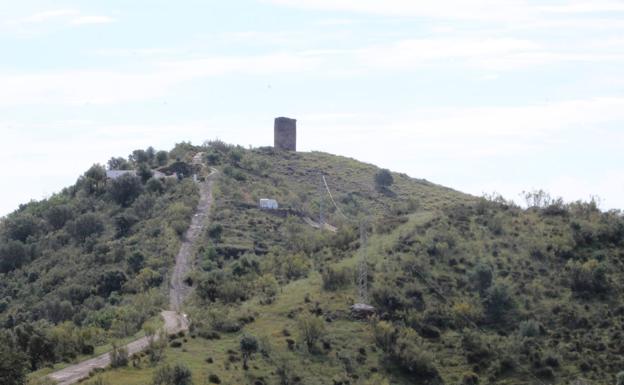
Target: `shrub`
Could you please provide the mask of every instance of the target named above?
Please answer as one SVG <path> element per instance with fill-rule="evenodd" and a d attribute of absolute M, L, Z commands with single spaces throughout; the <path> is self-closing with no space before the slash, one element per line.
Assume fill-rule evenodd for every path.
<path fill-rule="evenodd" d="M 462 337 L 462 347 L 466 354 L 469 363 L 477 364 L 489 357 L 493 354 L 491 348 L 483 337 L 483 336 L 476 332 L 466 332 Z"/>
<path fill-rule="evenodd" d="M 260 303 L 265 305 L 270 304 L 274 301 L 278 293 L 279 285 L 277 281 L 273 275 L 269 274 L 265 274 L 257 280 L 256 285 L 260 298 Z"/>
<path fill-rule="evenodd" d="M 353 279 L 353 271 L 348 268 L 344 268 L 340 270 L 335 270 L 330 267 L 326 269 L 322 273 L 323 289 L 329 291 L 335 291 L 344 288 L 348 286 L 352 283 Z"/>
<path fill-rule="evenodd" d="M 84 242 L 88 237 L 98 235 L 104 231 L 105 227 L 104 223 L 101 217 L 94 213 L 87 213 L 80 216 L 74 220 L 68 223 L 68 228 L 69 232 L 74 238 L 80 242 Z"/>
<path fill-rule="evenodd" d="M 624 385 L 624 370 L 623 372 L 619 372 L 616 377 L 616 385 Z"/>
<path fill-rule="evenodd" d="M 22 242 L 26 242 L 29 237 L 37 234 L 40 229 L 40 221 L 35 217 L 33 215 L 20 213 L 16 215 L 10 216 L 4 221 L 5 232 L 9 239 Z"/>
<path fill-rule="evenodd" d="M 409 329 L 405 329 L 400 332 L 395 345 L 391 353 L 391 356 L 403 370 L 409 373 L 418 379 L 440 379 L 438 369 L 434 366 L 431 354 L 424 349 L 419 342 L 419 339 L 413 330 Z"/>
<path fill-rule="evenodd" d="M 541 335 L 541 331 L 542 327 L 540 323 L 534 320 L 527 320 L 529 321 L 524 321 L 520 323 L 518 333 L 523 337 L 536 337 Z"/>
<path fill-rule="evenodd" d="M 46 218 L 49 224 L 54 230 L 58 230 L 65 226 L 66 223 L 73 218 L 73 212 L 72 208 L 68 205 L 56 205 L 51 207 L 46 214 Z"/>
<path fill-rule="evenodd" d="M 297 325 L 299 329 L 300 337 L 307 346 L 309 351 L 311 351 L 318 340 L 324 335 L 325 331 L 325 327 L 324 322 L 321 318 L 308 314 L 299 317 Z"/>
<path fill-rule="evenodd" d="M 190 369 L 186 366 L 182 364 L 177 364 L 172 367 L 168 365 L 163 366 L 157 369 L 154 374 L 152 381 L 152 385 L 193 385 L 192 377 L 192 373 Z"/>
<path fill-rule="evenodd" d="M 374 320 L 372 323 L 372 331 L 373 337 L 377 345 L 383 350 L 387 352 L 391 350 L 394 345 L 396 341 L 396 332 L 394 327 L 388 322 L 384 321 Z"/>
<path fill-rule="evenodd" d="M 22 242 L 10 240 L 0 244 L 0 273 L 6 273 L 21 267 L 25 263 L 28 261 L 28 249 Z"/>
<path fill-rule="evenodd" d="M 391 314 L 402 310 L 408 307 L 406 299 L 397 287 L 390 283 L 385 282 L 378 285 L 373 289 L 371 294 L 373 305 L 381 312 Z"/>
<path fill-rule="evenodd" d="M 159 179 L 154 178 L 150 178 L 146 183 L 146 190 L 152 193 L 159 194 L 163 192 L 164 190 L 164 186 L 163 182 Z"/>
<path fill-rule="evenodd" d="M 108 189 L 110 194 L 114 201 L 122 206 L 127 207 L 141 194 L 143 188 L 141 179 L 134 175 L 128 173 L 121 176 L 116 179 L 110 181 Z"/>
<path fill-rule="evenodd" d="M 28 360 L 25 354 L 15 347 L 9 337 L 2 334 L 0 334 L 0 384 L 5 385 L 23 385 L 26 379 L 27 367 L 27 362 Z"/>
<path fill-rule="evenodd" d="M 248 368 L 248 360 L 252 358 L 254 353 L 258 352 L 258 342 L 256 338 L 248 335 L 243 337 L 240 341 L 240 348 L 243 358 L 243 367 L 246 371 Z"/>
<path fill-rule="evenodd" d="M 113 343 L 112 349 L 109 355 L 112 368 L 124 367 L 128 365 L 129 359 L 128 350 L 124 347 L 120 347 Z"/>
<path fill-rule="evenodd" d="M 212 239 L 216 241 L 220 241 L 223 231 L 223 227 L 221 224 L 217 223 L 212 223 L 214 224 L 211 224 L 208 230 L 208 236 Z"/>
<path fill-rule="evenodd" d="M 221 384 L 221 380 L 219 376 L 215 374 L 210 374 L 208 377 L 208 379 L 209 383 L 214 384 Z"/>
<path fill-rule="evenodd" d="M 580 262 L 570 261 L 566 266 L 571 288 L 577 295 L 586 296 L 590 296 L 593 294 L 603 294 L 609 292 L 611 285 L 607 274 L 608 270 L 604 263 L 601 263 L 594 259 L 593 259 L 581 264 Z"/>
<path fill-rule="evenodd" d="M 392 175 L 390 171 L 386 169 L 382 169 L 378 172 L 377 172 L 374 178 L 375 183 L 378 188 L 385 189 L 391 186 L 394 182 L 393 176 Z"/>
<path fill-rule="evenodd" d="M 478 291 L 483 294 L 492 285 L 493 277 L 493 273 L 491 267 L 482 263 L 478 263 L 471 274 L 471 280 Z"/>
<path fill-rule="evenodd" d="M 101 274 L 98 281 L 98 293 L 105 298 L 110 296 L 111 292 L 120 291 L 127 278 L 124 272 L 120 270 L 111 270 Z"/>
<path fill-rule="evenodd" d="M 508 285 L 504 283 L 497 283 L 488 290 L 484 303 L 485 307 L 486 315 L 491 322 L 499 322 L 504 320 L 508 314 L 516 308 L 516 304 L 511 294 L 511 291 Z"/>
<path fill-rule="evenodd" d="M 472 372 L 467 372 L 463 374 L 462 379 L 461 385 L 478 385 L 479 383 L 479 377 L 476 373 Z"/>

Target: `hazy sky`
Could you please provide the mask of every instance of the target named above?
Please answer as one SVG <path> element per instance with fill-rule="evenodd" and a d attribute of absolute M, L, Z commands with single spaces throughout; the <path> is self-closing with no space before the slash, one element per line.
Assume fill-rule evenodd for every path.
<path fill-rule="evenodd" d="M 0 195 L 0 215 L 7 214 L 21 203 L 47 196 L 70 184 L 94 162 L 104 163 L 112 156 L 127 156 L 134 148 L 170 149 L 175 142 L 187 140 L 197 143 L 217 137 L 231 143 L 256 146 L 271 145 L 273 117 L 288 116 L 298 119 L 300 149 L 342 154 L 475 194 L 497 191 L 518 202 L 520 191 L 541 187 L 568 200 L 601 196 L 604 208 L 624 208 L 624 1 L 424 0 L 181 0 L 173 1 L 151 0 L 20 0 L 0 6 L 0 157 L 3 179 Z"/>

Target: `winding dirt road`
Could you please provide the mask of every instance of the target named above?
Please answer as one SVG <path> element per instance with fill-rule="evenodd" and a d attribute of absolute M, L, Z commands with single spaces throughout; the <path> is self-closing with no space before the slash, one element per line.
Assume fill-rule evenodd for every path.
<path fill-rule="evenodd" d="M 184 281 L 192 267 L 192 257 L 193 246 L 206 224 L 209 216 L 212 203 L 212 186 L 214 177 L 218 172 L 214 169 L 204 182 L 200 184 L 200 199 L 196 210 L 175 260 L 175 264 L 170 283 L 170 309 L 161 313 L 165 323 L 164 328 L 168 335 L 188 330 L 189 325 L 185 314 L 180 314 L 181 305 L 190 294 L 192 289 Z M 110 355 L 107 353 L 47 375 L 59 385 L 72 385 L 88 377 L 92 370 L 107 368 L 110 364 Z M 143 337 L 125 346 L 130 356 L 146 349 L 149 344 L 149 337 Z"/>

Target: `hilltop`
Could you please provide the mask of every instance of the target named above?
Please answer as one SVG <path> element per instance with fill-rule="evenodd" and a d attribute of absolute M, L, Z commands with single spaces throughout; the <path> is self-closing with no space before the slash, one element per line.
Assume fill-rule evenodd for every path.
<path fill-rule="evenodd" d="M 539 192 L 526 195 L 532 206 L 525 210 L 499 196 L 475 197 L 426 181 L 395 173 L 383 184 L 380 168 L 348 158 L 322 153 L 282 152 L 269 148 L 247 149 L 214 141 L 198 147 L 183 142 L 169 152 L 135 151 L 129 159 L 111 158 L 110 168 L 136 170 L 133 174 L 109 180 L 103 167 L 95 165 L 72 186 L 45 201 L 28 203 L 3 220 L 0 229 L 0 321 L 4 327 L 2 359 L 24 355 L 33 381 L 50 372 L 52 363 L 77 361 L 109 349 L 109 342 L 136 338 L 160 328 L 159 311 L 167 307 L 170 272 L 200 197 L 192 159 L 200 159 L 204 170 L 217 169 L 210 218 L 193 246 L 193 268 L 184 281 L 194 292 L 183 307 L 191 322 L 188 334 L 169 337 L 167 344 L 134 359 L 129 366 L 106 371 L 91 381 L 129 385 L 165 384 L 177 372 L 181 384 L 191 377 L 194 384 L 513 384 L 566 383 L 616 384 L 616 375 L 624 369 L 623 347 L 624 305 L 622 290 L 624 247 L 624 219 L 620 212 L 601 212 L 594 202 L 565 203 Z M 355 318 L 349 308 L 358 301 L 358 266 L 365 257 L 367 264 L 367 302 L 377 309 L 368 321 Z M 261 210 L 257 204 L 262 197 L 277 200 L 279 210 Z M 155 171 L 178 176 L 157 179 Z M 321 218 L 331 226 L 318 228 Z M 199 171 L 198 183 L 207 175 Z"/>

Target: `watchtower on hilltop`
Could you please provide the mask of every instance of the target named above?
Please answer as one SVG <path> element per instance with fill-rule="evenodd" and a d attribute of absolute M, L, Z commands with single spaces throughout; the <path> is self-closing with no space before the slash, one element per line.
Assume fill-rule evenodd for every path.
<path fill-rule="evenodd" d="M 276 150 L 291 151 L 296 151 L 297 135 L 296 120 L 284 117 L 279 117 L 275 119 L 274 130 L 274 147 Z"/>

